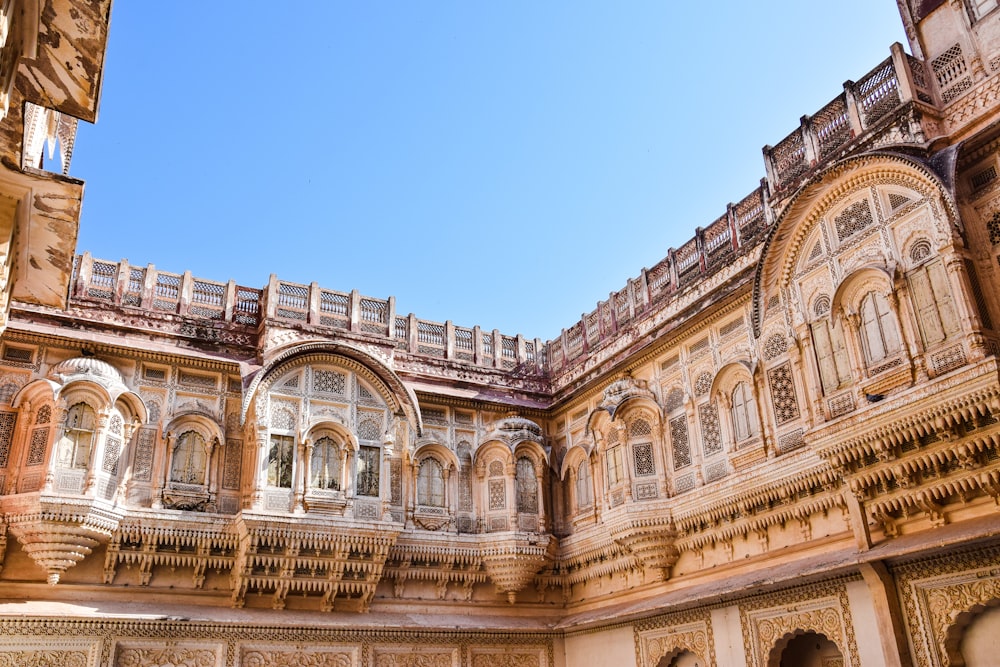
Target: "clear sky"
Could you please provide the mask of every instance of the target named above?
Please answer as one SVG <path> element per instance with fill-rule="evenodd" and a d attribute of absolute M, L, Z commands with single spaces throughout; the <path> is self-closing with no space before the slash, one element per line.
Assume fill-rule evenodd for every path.
<path fill-rule="evenodd" d="M 114 4 L 98 124 L 81 124 L 71 174 L 87 181 L 78 250 L 208 279 L 261 287 L 272 273 L 285 280 L 381 298 L 396 295 L 398 313 L 550 340 L 688 238 L 758 186 L 764 171 L 761 146 L 776 143 L 841 92 L 844 80 L 859 78 L 889 56 L 889 45 L 904 38 L 894 0 L 766 0 L 762 2 L 597 1 L 337 0 L 306 2 L 177 1 L 168 3 L 120 0 Z"/>

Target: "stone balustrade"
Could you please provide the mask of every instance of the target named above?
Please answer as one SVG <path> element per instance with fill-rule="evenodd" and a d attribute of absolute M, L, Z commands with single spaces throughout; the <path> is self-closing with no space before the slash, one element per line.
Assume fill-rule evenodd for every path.
<path fill-rule="evenodd" d="M 219 282 L 193 277 L 190 272 L 174 273 L 159 270 L 154 265 L 132 266 L 125 260 L 114 262 L 93 258 L 88 252 L 76 257 L 70 299 L 79 302 L 103 302 L 147 312 L 213 322 L 219 325 L 257 329 L 267 322 L 292 326 L 302 326 L 379 338 L 388 342 L 401 352 L 469 364 L 481 367 L 523 371 L 530 375 L 541 373 L 545 364 L 541 339 L 527 339 L 521 335 L 506 335 L 498 331 L 456 326 L 450 321 L 440 323 L 419 319 L 413 314 L 397 315 L 395 298 L 379 299 L 360 295 L 356 290 L 348 293 L 325 289 L 314 283 L 306 285 L 279 280 L 274 274 L 262 289 L 238 285 L 233 281 Z"/>
<path fill-rule="evenodd" d="M 777 216 L 774 209 L 807 178 L 897 117 L 900 106 L 916 101 L 932 105 L 934 98 L 922 62 L 906 54 L 898 43 L 891 47 L 891 56 L 856 82 L 846 81 L 843 92 L 812 116 L 802 116 L 799 128 L 773 146 L 763 147 L 766 176 L 758 187 L 706 227 L 696 229 L 695 236 L 634 279 L 544 346 L 540 340 L 457 326 L 451 322 L 437 323 L 397 314 L 395 298 L 381 299 L 279 280 L 273 274 L 264 289 L 210 281 L 155 269 L 93 259 L 88 253 L 78 257 L 72 297 L 254 327 L 268 319 L 370 335 L 391 341 L 397 349 L 416 355 L 452 360 L 489 368 L 528 369 L 536 373 L 563 374 L 591 352 L 615 339 L 620 329 L 652 315 L 670 299 L 760 245 Z"/>
<path fill-rule="evenodd" d="M 891 55 L 857 82 L 847 81 L 842 93 L 812 116 L 802 116 L 800 127 L 775 145 L 763 147 L 766 175 L 760 186 L 737 203 L 727 205 L 726 213 L 705 228 L 697 228 L 694 237 L 676 249 L 671 248 L 666 257 L 650 269 L 644 269 L 621 290 L 610 294 L 608 300 L 599 302 L 596 309 L 546 344 L 552 374 L 563 374 L 593 351 L 616 339 L 619 329 L 651 316 L 682 291 L 729 264 L 734 257 L 744 255 L 760 244 L 777 217 L 775 208 L 806 179 L 853 148 L 857 142 L 893 123 L 900 107 L 915 101 L 926 104 L 934 104 L 935 94 L 928 86 L 923 62 L 906 54 L 898 43 L 891 46 Z"/>

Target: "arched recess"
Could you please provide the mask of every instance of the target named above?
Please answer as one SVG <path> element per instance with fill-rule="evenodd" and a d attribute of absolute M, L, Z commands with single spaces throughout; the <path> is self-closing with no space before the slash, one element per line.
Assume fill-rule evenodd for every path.
<path fill-rule="evenodd" d="M 422 422 L 415 394 L 384 362 L 367 352 L 343 343 L 323 341 L 295 345 L 279 353 L 256 374 L 245 394 L 241 410 L 241 424 L 245 423 L 248 412 L 262 385 L 278 376 L 293 363 L 305 363 L 314 359 L 322 362 L 343 363 L 365 377 L 377 389 L 395 414 L 403 414 L 417 436 L 422 434 Z"/>
<path fill-rule="evenodd" d="M 120 371 L 111 364 L 95 357 L 73 357 L 55 364 L 50 370 L 46 379 L 27 384 L 11 401 L 18 406 L 31 404 L 36 414 L 27 445 L 25 468 L 38 467 L 21 477 L 20 491 L 39 490 L 42 477 L 46 489 L 55 488 L 110 500 L 116 495 L 124 469 L 121 460 L 134 424 L 147 416 L 144 404 L 126 385 Z"/>
<path fill-rule="evenodd" d="M 200 412 L 187 412 L 175 416 L 165 427 L 166 445 L 163 487 L 161 497 L 162 507 L 190 511 L 204 511 L 214 509 L 213 500 L 218 492 L 218 460 L 224 438 L 222 427 L 210 416 Z"/>
<path fill-rule="evenodd" d="M 699 655 L 692 651 L 686 648 L 676 648 L 663 656 L 659 661 L 655 663 L 655 667 L 708 667 L 709 663 Z"/>
<path fill-rule="evenodd" d="M 950 189 L 939 175 L 917 158 L 897 153 L 882 151 L 850 157 L 833 164 L 806 181 L 791 198 L 765 239 L 753 281 L 752 320 L 754 335 L 759 338 L 764 320 L 765 300 L 769 294 L 776 294 L 791 281 L 801 254 L 810 251 L 804 244 L 811 239 L 816 222 L 844 197 L 852 192 L 889 183 L 896 189 L 902 188 L 928 200 L 941 217 L 930 221 L 939 236 L 947 236 L 960 225 L 957 206 Z"/>
<path fill-rule="evenodd" d="M 481 444 L 474 454 L 474 466 L 479 484 L 478 493 L 480 500 L 476 505 L 480 508 L 480 521 L 486 532 L 502 532 L 515 529 L 512 520 L 514 512 L 514 488 L 513 473 L 514 465 L 513 452 L 507 443 L 496 438 Z"/>
<path fill-rule="evenodd" d="M 823 667 L 829 664 L 845 665 L 843 652 L 840 647 L 823 633 L 812 630 L 797 629 L 786 634 L 777 641 L 768 656 L 767 667 Z"/>
<path fill-rule="evenodd" d="M 662 472 L 666 468 L 662 439 L 661 411 L 659 405 L 647 398 L 635 398 L 622 405 L 616 413 L 615 421 L 625 425 L 621 432 L 625 447 L 625 456 L 626 476 L 631 486 L 631 496 L 634 501 L 652 500 L 660 496 Z"/>
<path fill-rule="evenodd" d="M 953 623 L 946 629 L 943 645 L 943 649 L 947 667 L 986 667 L 994 664 L 1000 648 L 1000 598 L 991 598 L 955 615 Z"/>
<path fill-rule="evenodd" d="M 439 530 L 453 524 L 458 486 L 459 461 L 455 453 L 439 442 L 429 441 L 418 446 L 411 459 L 411 481 L 410 488 L 412 492 L 410 503 L 413 520 L 416 525 L 427 530 Z"/>
<path fill-rule="evenodd" d="M 588 446 L 574 445 L 564 458 L 559 473 L 560 480 L 564 486 L 566 500 L 563 511 L 567 514 L 567 520 L 584 512 L 589 513 L 594 509 L 595 493 L 594 474 L 591 457 L 593 445 Z"/>
<path fill-rule="evenodd" d="M 725 448 L 730 451 L 762 443 L 761 403 L 754 377 L 755 365 L 747 359 L 740 359 L 726 364 L 718 372 L 713 380 L 709 395 L 720 407 L 724 432 Z"/>

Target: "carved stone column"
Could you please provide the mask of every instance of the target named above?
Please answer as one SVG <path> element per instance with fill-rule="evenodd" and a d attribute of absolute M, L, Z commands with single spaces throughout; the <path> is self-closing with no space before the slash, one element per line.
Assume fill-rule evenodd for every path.
<path fill-rule="evenodd" d="M 892 575 L 882 561 L 874 561 L 859 564 L 859 568 L 870 593 L 875 613 L 875 617 L 886 667 L 912 667 L 913 662 L 909 652 L 903 614 Z"/>
<path fill-rule="evenodd" d="M 163 492 L 169 478 L 170 468 L 170 464 L 173 458 L 173 451 L 177 444 L 175 435 L 171 432 L 165 432 L 163 435 L 164 449 L 165 455 L 163 465 L 159 475 L 157 476 L 153 491 L 152 505 L 153 509 L 163 509 Z"/>
<path fill-rule="evenodd" d="M 93 495 L 97 474 L 100 469 L 99 463 L 104 448 L 110 413 L 110 409 L 105 408 L 98 412 L 95 427 L 94 439 L 90 451 L 87 468 L 87 472 L 84 481 L 82 492 L 85 495 Z"/>
<path fill-rule="evenodd" d="M 969 295 L 972 294 L 970 278 L 967 274 L 965 263 L 960 257 L 950 256 L 945 264 L 951 289 L 954 296 L 953 301 L 956 305 L 962 325 L 962 331 L 971 332 L 968 336 L 968 347 L 972 361 L 982 360 L 986 355 L 986 345 L 982 334 L 983 324 L 977 310 L 969 301 Z"/>
<path fill-rule="evenodd" d="M 305 438 L 300 447 L 301 461 L 301 465 L 297 466 L 297 473 L 295 483 L 295 489 L 293 503 L 293 513 L 300 514 L 305 512 L 304 500 L 311 478 L 311 464 L 314 448 L 314 444 L 311 439 Z"/>

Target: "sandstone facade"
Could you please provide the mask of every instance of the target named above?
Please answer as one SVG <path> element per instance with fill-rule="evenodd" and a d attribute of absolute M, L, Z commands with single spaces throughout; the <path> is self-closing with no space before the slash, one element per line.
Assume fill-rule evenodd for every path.
<path fill-rule="evenodd" d="M 388 300 L 273 279 L 260 288 L 74 254 L 82 182 L 38 168 L 42 145 L 58 139 L 68 169 L 77 118 L 94 121 L 110 8 L 108 0 L 11 1 L 0 6 L 0 86 L 6 115 L 0 123 L 0 312 L 0 665 L 373 666 L 906 666 L 994 665 L 1000 644 L 1000 112 L 1000 11 L 995 0 L 899 0 L 912 56 L 901 47 L 765 152 L 766 177 L 756 189 L 550 342 L 404 315 Z M 64 77 L 67 62 L 90 77 Z"/>

